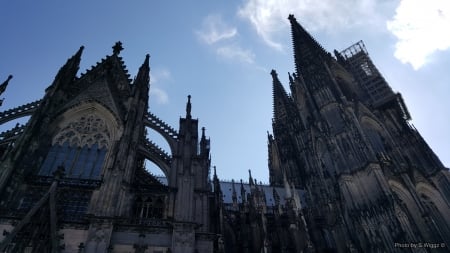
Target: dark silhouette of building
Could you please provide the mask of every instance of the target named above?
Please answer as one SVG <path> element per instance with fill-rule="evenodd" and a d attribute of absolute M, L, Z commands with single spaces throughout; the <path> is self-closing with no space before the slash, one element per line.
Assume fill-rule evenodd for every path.
<path fill-rule="evenodd" d="M 29 122 L 0 134 L 0 248 L 0 252 L 162 252 L 274 252 L 448 252 L 450 244 L 450 174 L 413 126 L 408 123 L 410 116 L 400 94 L 394 93 L 372 62 L 362 41 L 332 56 L 290 15 L 296 71 L 289 77 L 291 94 L 287 93 L 273 70 L 273 134 L 268 134 L 270 185 L 263 185 L 254 180 L 250 171 L 248 183 L 220 181 L 215 168 L 210 178 L 210 142 L 203 127 L 199 136 L 199 120 L 192 118 L 191 99 L 189 95 L 185 114 L 176 130 L 148 111 L 149 73 L 149 55 L 132 81 L 119 54 L 123 48 L 119 41 L 113 48 L 113 53 L 84 74 L 77 76 L 83 47 L 61 68 L 42 99 L 0 113 L 0 124 L 30 114 Z M 155 130 L 169 143 L 170 151 L 166 152 L 146 137 L 146 127 Z M 165 173 L 164 179 L 154 176 L 143 167 L 145 159 L 152 161 Z"/>

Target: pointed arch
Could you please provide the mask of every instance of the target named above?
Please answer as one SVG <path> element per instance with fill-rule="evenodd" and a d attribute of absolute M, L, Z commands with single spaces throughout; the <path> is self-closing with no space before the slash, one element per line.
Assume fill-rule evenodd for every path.
<path fill-rule="evenodd" d="M 38 174 L 42 176 L 50 176 L 59 166 L 64 165 L 66 176 L 70 178 L 89 179 L 100 180 L 105 162 L 110 154 L 114 141 L 119 139 L 122 133 L 122 126 L 108 109 L 97 103 L 91 101 L 65 111 L 55 119 L 54 129 L 50 129 L 51 145 L 46 157 L 40 167 Z"/>
<path fill-rule="evenodd" d="M 370 117 L 366 115 L 365 115 L 360 118 L 360 124 L 365 135 L 368 141 L 371 145 L 374 152 L 377 153 L 382 153 L 386 152 L 386 142 L 388 139 L 388 135 L 387 137 L 386 132 L 380 123 L 372 117 Z"/>
<path fill-rule="evenodd" d="M 435 208 L 439 213 L 440 217 L 436 217 L 443 220 L 440 220 L 444 222 L 445 222 L 448 228 L 450 228 L 450 209 L 448 205 L 442 197 L 441 195 L 435 188 L 428 184 L 421 182 L 419 182 L 416 187 L 418 193 L 421 199 L 429 206 L 429 204 L 433 204 Z"/>
<path fill-rule="evenodd" d="M 98 118 L 104 121 L 104 125 L 105 129 L 110 135 L 110 142 L 117 140 L 119 140 L 123 132 L 123 125 L 119 118 L 113 112 L 103 105 L 95 101 L 89 101 L 77 105 L 66 110 L 61 113 L 55 120 L 57 124 L 57 129 L 54 131 L 59 131 L 68 125 L 79 119 L 88 115 L 94 115 Z M 85 118 L 86 123 L 89 123 Z"/>
<path fill-rule="evenodd" d="M 415 235 L 420 232 L 422 239 L 429 239 L 429 230 L 423 219 L 420 215 L 419 208 L 415 202 L 413 198 L 406 188 L 399 182 L 394 180 L 389 180 L 388 183 L 393 193 L 395 198 L 397 198 L 396 205 L 398 205 L 396 215 L 397 219 L 401 222 L 404 232 L 412 231 Z"/>

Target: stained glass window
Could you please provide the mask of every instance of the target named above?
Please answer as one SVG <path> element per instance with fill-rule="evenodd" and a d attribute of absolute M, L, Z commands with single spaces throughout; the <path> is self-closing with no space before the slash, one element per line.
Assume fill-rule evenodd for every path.
<path fill-rule="evenodd" d="M 95 114 L 84 115 L 62 127 L 61 131 L 53 138 L 53 144 L 40 168 L 39 175 L 46 176 L 52 176 L 53 172 L 60 166 L 63 165 L 65 169 L 65 177 L 69 178 L 90 179 L 100 179 L 101 171 L 109 143 L 110 135 L 105 122 Z"/>
<path fill-rule="evenodd" d="M 55 145 L 51 147 L 51 148 L 40 170 L 39 175 L 46 176 L 52 176 L 52 174 L 60 165 L 64 165 L 65 171 L 65 177 L 71 178 L 90 179 L 100 179 L 101 167 L 102 167 L 106 152 L 106 148 L 98 148 L 97 144 L 90 147 L 86 145 L 83 147 L 65 146 Z"/>

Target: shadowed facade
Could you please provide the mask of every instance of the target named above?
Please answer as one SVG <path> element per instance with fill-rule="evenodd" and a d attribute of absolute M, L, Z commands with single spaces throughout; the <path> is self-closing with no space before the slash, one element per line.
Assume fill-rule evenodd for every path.
<path fill-rule="evenodd" d="M 332 56 L 290 15 L 294 54 L 295 72 L 289 75 L 290 94 L 282 85 L 275 70 L 271 72 L 273 83 L 273 116 L 272 133 L 268 133 L 269 185 L 263 185 L 252 178 L 250 170 L 248 183 L 220 181 L 216 168 L 210 173 L 210 142 L 203 127 L 199 135 L 199 120 L 192 117 L 192 97 L 188 96 L 185 116 L 180 119 L 177 130 L 149 111 L 150 68 L 148 54 L 135 78 L 130 79 L 120 53 L 123 48 L 119 41 L 113 48 L 113 52 L 81 76 L 77 75 L 83 47 L 61 68 L 41 100 L 0 112 L 0 124 L 25 116 L 32 115 L 28 122 L 0 134 L 0 232 L 0 252 L 113 252 L 117 253 L 224 252 L 410 252 L 409 243 L 423 243 L 419 251 L 447 252 L 450 246 L 450 174 L 409 121 L 411 117 L 400 93 L 394 93 L 372 62 L 362 41 Z M 169 150 L 164 150 L 147 137 L 146 127 L 156 131 L 168 144 Z M 151 174 L 144 167 L 145 159 L 153 162 L 165 174 L 162 179 Z M 10 77 L 0 86 L 0 95 L 7 87 Z"/>

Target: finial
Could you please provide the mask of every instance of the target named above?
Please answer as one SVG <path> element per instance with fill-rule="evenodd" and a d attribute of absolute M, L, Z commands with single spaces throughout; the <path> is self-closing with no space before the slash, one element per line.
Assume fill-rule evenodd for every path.
<path fill-rule="evenodd" d="M 80 56 L 83 51 L 85 47 L 82 45 L 81 47 L 80 45 L 79 51 L 78 49 L 77 54 L 80 54 Z"/>
<path fill-rule="evenodd" d="M 213 166 L 214 172 L 214 176 L 217 177 L 216 170 L 216 166 Z"/>
<path fill-rule="evenodd" d="M 277 77 L 277 73 L 273 68 L 270 73 L 274 79 L 275 78 Z"/>
<path fill-rule="evenodd" d="M 202 138 L 205 138 L 205 127 L 202 127 Z"/>
<path fill-rule="evenodd" d="M 251 174 L 251 170 L 250 169 L 248 170 L 249 174 L 249 184 L 252 185 L 253 183 L 253 179 Z"/>
<path fill-rule="evenodd" d="M 123 49 L 122 44 L 119 40 L 118 43 L 117 41 L 113 47 L 112 46 L 113 50 L 113 54 L 118 55 L 124 48 Z"/>
<path fill-rule="evenodd" d="M 190 119 L 191 117 L 191 103 L 190 98 L 191 100 L 191 95 L 188 95 L 188 100 L 186 108 L 186 118 Z"/>
<path fill-rule="evenodd" d="M 288 19 L 291 21 L 296 21 L 296 19 L 293 14 L 289 14 Z"/>

